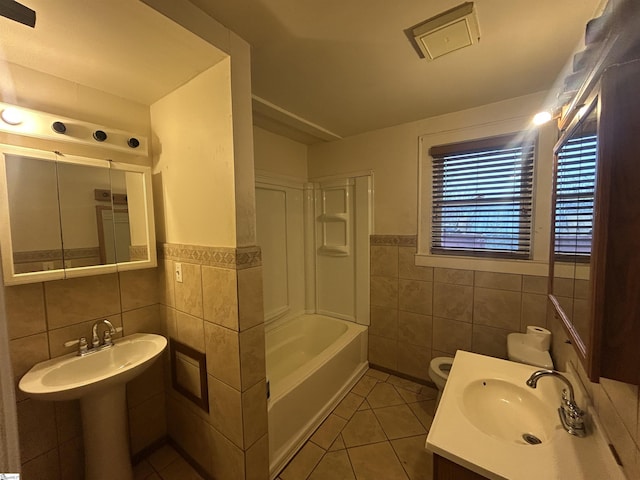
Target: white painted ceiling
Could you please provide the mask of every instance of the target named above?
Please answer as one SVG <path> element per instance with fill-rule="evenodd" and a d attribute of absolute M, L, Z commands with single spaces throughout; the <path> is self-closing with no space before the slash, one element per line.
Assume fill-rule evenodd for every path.
<path fill-rule="evenodd" d="M 489 103 L 551 88 L 563 67 L 584 37 L 585 24 L 598 10 L 601 0 L 474 0 L 482 38 L 478 45 L 456 51 L 431 62 L 418 57 L 403 31 L 464 1 L 463 0 L 190 0 L 196 5 L 252 44 L 252 91 L 259 97 L 341 136 L 345 136 Z"/>
<path fill-rule="evenodd" d="M 341 137 L 549 89 L 583 39 L 585 23 L 599 10 L 601 0 L 475 0 L 481 36 L 480 43 L 429 62 L 418 57 L 403 30 L 463 2 L 460 0 L 190 0 L 196 5 L 252 44 L 252 90 L 256 96 Z M 165 18 L 138 0 L 19 0 L 38 12 L 35 30 L 0 17 L 0 58 L 149 105 L 221 59 L 224 54 Z"/>
<path fill-rule="evenodd" d="M 0 16 L 0 60 L 4 60 L 148 105 L 153 103 L 222 59 L 225 55 L 220 51 L 137 0 L 18 0 L 23 4 L 36 11 L 36 28 L 30 28 Z"/>

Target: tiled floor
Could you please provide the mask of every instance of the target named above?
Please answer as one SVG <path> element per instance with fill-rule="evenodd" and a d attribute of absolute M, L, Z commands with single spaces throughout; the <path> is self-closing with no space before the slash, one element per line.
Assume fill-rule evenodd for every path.
<path fill-rule="evenodd" d="M 366 373 L 278 476 L 279 480 L 432 480 L 432 455 L 424 449 L 426 437 L 434 416 L 437 390 L 390 375 L 370 368 Z M 134 480 L 203 480 L 200 476 L 171 446 L 165 445 L 134 467 Z"/>
<path fill-rule="evenodd" d="M 407 480 L 432 480 L 432 455 L 424 449 L 426 437 L 434 416 L 437 390 L 371 369 L 365 375 L 331 414 L 281 473 L 278 480 Z"/>

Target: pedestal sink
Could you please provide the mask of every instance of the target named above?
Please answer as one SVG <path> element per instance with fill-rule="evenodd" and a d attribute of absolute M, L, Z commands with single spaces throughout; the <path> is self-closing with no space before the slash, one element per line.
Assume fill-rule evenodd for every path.
<path fill-rule="evenodd" d="M 129 480 L 133 479 L 128 446 L 126 396 L 125 385 L 149 367 L 166 347 L 167 341 L 164 336 L 142 333 L 127 336 L 115 341 L 113 346 L 85 356 L 70 354 L 36 364 L 23 376 L 19 383 L 20 390 L 35 399 L 54 401 L 80 399 L 85 450 L 85 464 L 86 480 L 99 480 L 116 479 Z"/>

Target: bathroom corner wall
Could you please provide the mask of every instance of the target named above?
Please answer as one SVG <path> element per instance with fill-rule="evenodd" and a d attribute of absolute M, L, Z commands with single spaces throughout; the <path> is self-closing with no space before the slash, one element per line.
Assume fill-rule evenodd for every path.
<path fill-rule="evenodd" d="M 552 356 L 557 369 L 565 372 L 570 364 L 577 372 L 610 441 L 614 446 L 623 465 L 622 467 L 628 479 L 635 479 L 640 478 L 640 387 L 601 377 L 599 384 L 590 381 L 584 369 L 559 320 L 554 313 L 553 308 L 548 309 L 548 323 L 553 335 Z"/>
<path fill-rule="evenodd" d="M 414 257 L 416 250 L 416 237 L 400 235 L 372 235 L 371 240 L 371 324 L 369 330 L 369 363 L 423 380 L 428 380 L 429 361 L 436 356 L 452 356 L 459 349 L 506 359 L 506 337 L 509 332 L 525 332 L 527 325 L 546 326 L 546 299 L 547 277 L 415 266 Z"/>
<path fill-rule="evenodd" d="M 163 333 L 157 296 L 157 269 L 146 269 L 99 276 L 7 287 L 4 288 L 13 372 L 16 382 L 36 363 L 74 351 L 76 347 L 64 348 L 63 343 L 83 336 L 90 337 L 93 322 L 106 317 L 116 326 L 122 326 L 124 335 L 140 332 Z M 38 478 L 71 480 L 84 478 L 83 447 L 79 402 L 48 402 L 31 400 L 16 388 L 22 470 L 24 478 Z M 127 400 L 129 412 L 130 447 L 132 455 L 166 436 L 165 406 L 163 362 L 158 361 L 148 371 L 127 385 Z"/>
<path fill-rule="evenodd" d="M 267 407 L 262 294 L 262 271 L 259 247 L 229 248 L 166 244 L 161 247 L 160 271 L 162 312 L 169 336 L 205 354 L 209 397 L 209 413 L 204 411 L 171 387 L 167 397 L 169 435 L 210 477 L 224 479 L 266 479 L 268 475 Z M 182 263 L 183 281 L 179 283 L 175 281 L 174 269 L 177 262 Z M 199 383 L 198 372 L 194 372 L 193 382 Z"/>

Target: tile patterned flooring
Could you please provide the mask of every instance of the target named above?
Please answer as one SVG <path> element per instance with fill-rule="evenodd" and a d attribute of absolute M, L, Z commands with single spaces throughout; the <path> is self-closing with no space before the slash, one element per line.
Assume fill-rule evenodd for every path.
<path fill-rule="evenodd" d="M 426 437 L 434 417 L 437 390 L 370 368 L 278 476 L 278 480 L 432 480 L 432 455 L 424 449 Z M 134 468 L 134 480 L 203 480 L 174 449 L 168 445 L 158 449 Z"/>

